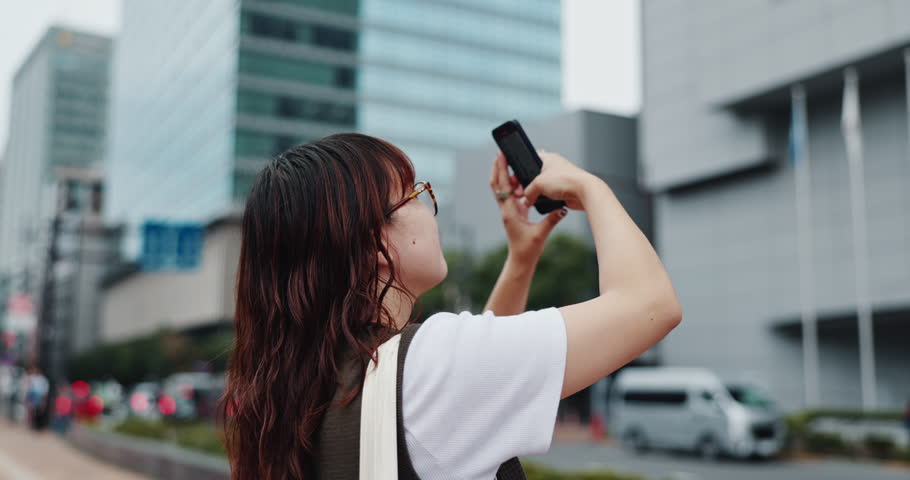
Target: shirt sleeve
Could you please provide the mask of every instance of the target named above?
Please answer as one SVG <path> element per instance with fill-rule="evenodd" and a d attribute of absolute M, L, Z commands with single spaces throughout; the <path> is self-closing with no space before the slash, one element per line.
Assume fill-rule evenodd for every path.
<path fill-rule="evenodd" d="M 412 339 L 405 361 L 402 389 L 402 412 L 408 450 L 417 474 L 424 479 L 493 479 L 500 464 L 512 457 L 542 453 L 549 449 L 562 388 L 566 358 L 566 335 L 563 317 L 556 307 L 513 316 L 497 317 L 489 310 L 482 315 L 441 313 L 427 319 Z"/>

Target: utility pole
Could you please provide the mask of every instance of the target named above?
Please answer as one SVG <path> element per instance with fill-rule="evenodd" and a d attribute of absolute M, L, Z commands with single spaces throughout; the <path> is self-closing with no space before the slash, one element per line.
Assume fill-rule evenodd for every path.
<path fill-rule="evenodd" d="M 58 208 L 52 217 L 45 267 L 44 283 L 42 287 L 41 304 L 38 326 L 38 361 L 39 367 L 48 380 L 49 387 L 44 404 L 40 410 L 36 420 L 36 426 L 41 429 L 48 427 L 52 412 L 53 404 L 56 397 L 57 384 L 60 378 L 58 355 L 56 315 L 55 309 L 56 295 L 56 266 L 59 259 L 58 240 L 60 233 L 62 218 Z"/>

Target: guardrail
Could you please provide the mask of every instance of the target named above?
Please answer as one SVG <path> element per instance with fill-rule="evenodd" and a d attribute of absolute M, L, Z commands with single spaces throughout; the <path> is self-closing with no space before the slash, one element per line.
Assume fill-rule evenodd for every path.
<path fill-rule="evenodd" d="M 164 478 L 172 480 L 230 480 L 230 470 L 228 460 L 188 450 L 172 444 L 137 438 L 119 434 L 98 431 L 76 424 L 67 435 L 68 441 L 82 451 L 121 467 L 157 478 Z"/>

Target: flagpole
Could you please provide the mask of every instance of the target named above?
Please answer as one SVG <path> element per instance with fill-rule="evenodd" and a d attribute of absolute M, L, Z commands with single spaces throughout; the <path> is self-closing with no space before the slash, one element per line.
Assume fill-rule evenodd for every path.
<path fill-rule="evenodd" d="M 791 161 L 794 165 L 797 218 L 797 230 L 801 320 L 802 326 L 802 342 L 805 407 L 817 407 L 819 400 L 818 349 L 817 320 L 814 301 L 815 288 L 812 252 L 811 204 L 810 153 L 808 141 L 808 121 L 805 90 L 802 84 L 791 86 Z"/>
<path fill-rule="evenodd" d="M 855 282 L 859 339 L 862 403 L 865 410 L 876 408 L 876 392 L 873 325 L 868 283 L 868 255 L 866 221 L 863 158 L 859 100 L 859 79 L 855 68 L 849 66 L 844 72 L 844 95 L 842 125 L 847 151 L 853 222 L 853 247 L 855 263 Z"/>
<path fill-rule="evenodd" d="M 907 128 L 908 150 L 908 159 L 910 159 L 910 46 L 904 50 L 905 76 L 905 92 L 907 107 Z"/>

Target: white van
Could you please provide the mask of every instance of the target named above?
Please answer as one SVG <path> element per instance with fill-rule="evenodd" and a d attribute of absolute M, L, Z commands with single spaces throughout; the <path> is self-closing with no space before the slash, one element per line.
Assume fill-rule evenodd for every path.
<path fill-rule="evenodd" d="M 718 376 L 706 369 L 695 368 L 666 367 L 662 368 L 627 368 L 618 374 L 609 398 L 608 426 L 612 435 L 621 439 L 624 446 L 639 451 L 655 448 L 675 449 L 695 451 L 708 460 L 723 454 L 741 458 L 753 456 L 769 457 L 778 453 L 784 445 L 786 428 L 781 415 L 773 404 L 755 388 L 749 386 L 723 383 Z"/>

